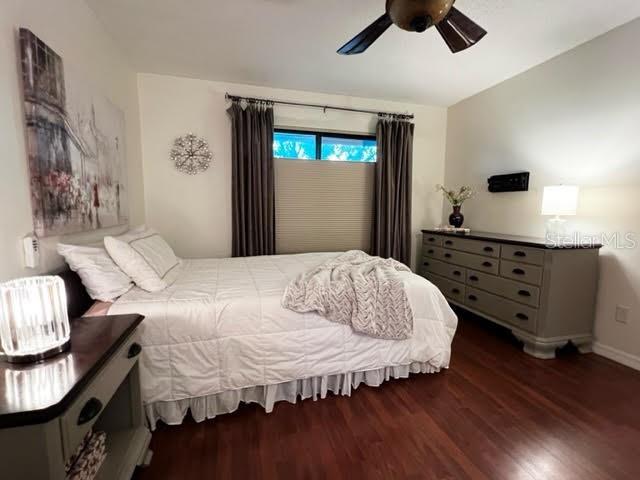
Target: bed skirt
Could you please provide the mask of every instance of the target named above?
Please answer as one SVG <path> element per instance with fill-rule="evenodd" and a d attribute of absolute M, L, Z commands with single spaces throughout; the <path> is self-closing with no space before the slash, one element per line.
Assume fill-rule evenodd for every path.
<path fill-rule="evenodd" d="M 314 377 L 272 385 L 250 387 L 234 391 L 229 391 L 206 396 L 167 402 L 157 402 L 145 405 L 146 414 L 151 429 L 155 430 L 157 422 L 160 420 L 169 425 L 180 425 L 190 409 L 194 421 L 199 422 L 236 411 L 241 403 L 256 403 L 261 405 L 267 413 L 271 413 L 276 402 L 285 401 L 295 404 L 299 398 L 303 400 L 311 398 L 315 401 L 326 398 L 328 392 L 348 396 L 363 383 L 368 386 L 377 387 L 391 379 L 408 378 L 410 374 L 429 373 L 436 373 L 441 370 L 429 364 L 416 362 L 409 365 L 390 367 L 373 370 Z"/>

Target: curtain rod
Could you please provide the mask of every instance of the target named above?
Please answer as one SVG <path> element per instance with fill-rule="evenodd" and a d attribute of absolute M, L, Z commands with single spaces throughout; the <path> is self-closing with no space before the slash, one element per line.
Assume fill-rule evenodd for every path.
<path fill-rule="evenodd" d="M 407 114 L 387 112 L 383 112 L 371 110 L 332 106 L 328 105 L 312 104 L 296 102 L 274 100 L 268 99 L 248 97 L 243 97 L 226 93 L 225 98 L 226 100 L 235 101 L 246 101 L 250 103 L 265 103 L 292 106 L 315 108 L 321 109 L 325 111 L 330 110 L 368 114 L 391 117 L 410 120 L 415 118 L 413 114 Z"/>

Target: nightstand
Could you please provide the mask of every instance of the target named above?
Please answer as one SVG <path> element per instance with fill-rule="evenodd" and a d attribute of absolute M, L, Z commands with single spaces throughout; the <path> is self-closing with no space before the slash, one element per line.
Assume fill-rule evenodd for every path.
<path fill-rule="evenodd" d="M 145 424 L 140 390 L 138 361 L 141 350 L 137 328 L 144 318 L 138 314 L 75 319 L 71 325 L 71 350 L 38 364 L 18 365 L 0 362 L 0 477 L 14 480 L 64 480 L 66 463 L 90 429 L 107 432 L 107 456 L 96 477 L 109 480 L 130 479 L 136 465 L 148 464 L 152 455 L 148 448 L 151 435 Z"/>

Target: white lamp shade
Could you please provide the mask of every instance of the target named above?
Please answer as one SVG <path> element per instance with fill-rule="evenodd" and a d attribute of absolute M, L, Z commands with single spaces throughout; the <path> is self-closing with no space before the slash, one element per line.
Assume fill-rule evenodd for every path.
<path fill-rule="evenodd" d="M 24 278 L 7 282 L 0 285 L 0 338 L 3 350 L 9 361 L 27 361 L 40 359 L 67 344 L 70 338 L 70 327 L 68 318 L 66 294 L 64 283 L 60 277 L 54 276 Z"/>
<path fill-rule="evenodd" d="M 549 186 L 544 189 L 542 208 L 542 215 L 559 216 L 571 216 L 576 215 L 579 191 L 579 187 L 575 186 Z"/>

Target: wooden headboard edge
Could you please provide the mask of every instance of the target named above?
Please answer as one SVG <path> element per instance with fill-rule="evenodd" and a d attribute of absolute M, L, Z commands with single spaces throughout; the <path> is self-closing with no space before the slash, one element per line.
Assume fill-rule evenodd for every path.
<path fill-rule="evenodd" d="M 71 270 L 67 267 L 51 273 L 51 275 L 55 275 L 61 277 L 65 285 L 67 297 L 67 306 L 69 318 L 73 319 L 81 317 L 92 305 L 94 302 L 92 298 L 88 294 L 86 289 L 77 273 Z"/>

